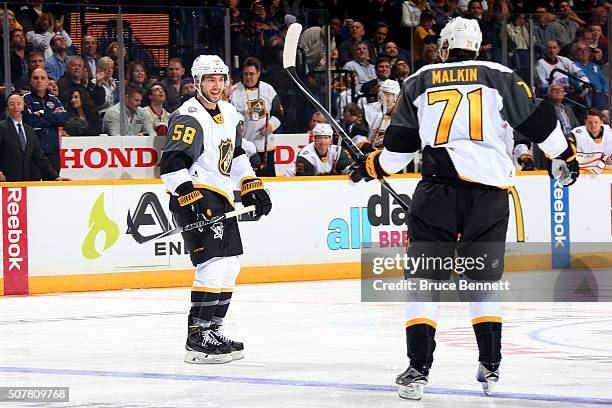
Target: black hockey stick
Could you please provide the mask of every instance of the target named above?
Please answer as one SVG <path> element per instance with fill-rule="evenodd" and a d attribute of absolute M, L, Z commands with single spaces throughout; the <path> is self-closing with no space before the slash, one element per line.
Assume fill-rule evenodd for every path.
<path fill-rule="evenodd" d="M 175 234 L 200 228 L 223 221 L 227 219 L 241 215 L 246 213 L 255 211 L 255 205 L 240 208 L 209 219 L 200 221 L 160 233 L 151 236 L 145 237 L 137 233 L 129 209 L 127 216 L 127 223 L 128 229 L 126 233 L 131 234 L 138 243 L 141 244 L 154 240 L 160 239 Z"/>
<path fill-rule="evenodd" d="M 285 70 L 298 87 L 311 103 L 321 112 L 328 122 L 340 136 L 343 140 L 349 154 L 354 161 L 361 159 L 364 155 L 363 153 L 330 114 L 310 93 L 297 74 L 295 66 L 297 47 L 302 28 L 299 23 L 294 23 L 289 26 L 285 39 L 285 43 L 283 53 L 283 66 Z M 410 213 L 410 202 L 405 202 L 395 190 L 383 179 L 378 179 L 382 185 L 390 194 L 395 199 L 397 203 L 406 213 Z"/>

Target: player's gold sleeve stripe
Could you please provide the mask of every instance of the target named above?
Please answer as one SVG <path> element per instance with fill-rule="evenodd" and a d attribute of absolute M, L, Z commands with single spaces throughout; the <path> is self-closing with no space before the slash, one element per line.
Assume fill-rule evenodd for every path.
<path fill-rule="evenodd" d="M 235 207 L 234 200 L 229 197 L 227 193 L 226 193 L 222 190 L 216 187 L 208 185 L 202 184 L 194 184 L 195 189 L 196 188 L 200 188 L 212 191 L 217 193 L 221 195 L 225 198 L 226 198 L 229 204 L 233 207 Z"/>
<path fill-rule="evenodd" d="M 473 325 L 481 323 L 488 322 L 502 323 L 502 318 L 499 316 L 480 316 L 482 317 L 475 318 L 471 320 L 472 324 Z"/>
<path fill-rule="evenodd" d="M 532 98 L 533 97 L 532 92 L 529 86 L 523 81 L 516 81 L 517 85 L 522 86 L 523 86 L 525 90 L 529 97 L 530 98 Z"/>
<path fill-rule="evenodd" d="M 233 292 L 233 288 L 221 288 L 221 293 L 231 293 Z"/>
<path fill-rule="evenodd" d="M 220 288 L 216 288 L 202 287 L 194 286 L 193 288 L 192 286 L 192 291 L 199 292 L 218 293 L 222 292 Z"/>
<path fill-rule="evenodd" d="M 262 150 L 257 150 L 258 153 L 262 153 L 266 152 L 275 151 L 276 149 L 276 147 L 270 147 L 265 150 L 261 149 Z"/>
<path fill-rule="evenodd" d="M 408 327 L 419 324 L 426 324 L 436 329 L 437 323 L 432 320 L 425 318 L 417 318 L 409 320 L 405 323 L 405 327 Z"/>

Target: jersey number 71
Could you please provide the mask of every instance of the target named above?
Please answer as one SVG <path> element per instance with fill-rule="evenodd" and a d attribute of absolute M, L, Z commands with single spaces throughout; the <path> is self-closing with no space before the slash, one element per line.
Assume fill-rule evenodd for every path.
<path fill-rule="evenodd" d="M 441 102 L 445 103 L 443 111 L 437 127 L 436 135 L 434 145 L 439 145 L 448 143 L 451 127 L 454 119 L 464 95 L 460 90 L 454 88 L 427 93 L 428 105 L 433 105 Z M 466 94 L 469 105 L 469 127 L 470 139 L 473 141 L 482 141 L 482 88 L 479 88 Z"/>

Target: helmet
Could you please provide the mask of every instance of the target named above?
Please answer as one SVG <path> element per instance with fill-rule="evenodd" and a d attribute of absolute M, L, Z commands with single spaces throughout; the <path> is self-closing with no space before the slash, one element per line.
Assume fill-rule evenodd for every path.
<path fill-rule="evenodd" d="M 329 124 L 325 123 L 319 123 L 317 124 L 316 124 L 312 131 L 313 136 L 327 136 L 331 137 L 333 134 L 333 130 L 331 126 Z"/>
<path fill-rule="evenodd" d="M 229 86 L 229 68 L 218 55 L 200 55 L 194 60 L 191 71 L 196 89 L 200 96 L 206 99 L 201 92 L 201 80 L 204 75 L 224 75 L 224 79 L 225 87 Z"/>
<path fill-rule="evenodd" d="M 439 46 L 438 52 L 443 61 L 445 61 L 447 57 L 442 56 L 442 50 L 461 49 L 471 51 L 478 53 L 482 40 L 482 34 L 477 20 L 464 18 L 460 17 L 456 17 L 449 21 L 440 33 Z"/>
<path fill-rule="evenodd" d="M 388 79 L 383 81 L 379 84 L 379 90 L 380 92 L 391 93 L 396 96 L 399 95 L 400 91 L 400 86 L 397 80 Z"/>

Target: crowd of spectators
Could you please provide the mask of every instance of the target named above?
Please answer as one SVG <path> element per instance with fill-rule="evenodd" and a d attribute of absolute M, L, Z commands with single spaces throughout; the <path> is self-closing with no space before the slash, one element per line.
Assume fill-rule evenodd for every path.
<path fill-rule="evenodd" d="M 410 74 L 423 66 L 438 62 L 437 41 L 440 30 L 452 17 L 461 16 L 478 20 L 483 36 L 479 59 L 502 62 L 502 44 L 507 44 L 507 64 L 528 82 L 530 42 L 528 24 L 530 17 L 534 22 L 535 75 L 537 96 L 553 100 L 563 127 L 568 129 L 583 122 L 588 108 L 608 109 L 608 49 L 607 14 L 612 2 L 599 0 L 554 0 L 546 1 L 498 0 L 374 0 L 346 3 L 321 0 L 286 1 L 276 0 L 225 0 L 206 4 L 228 8 L 230 17 L 231 58 L 235 83 L 241 79 L 243 61 L 256 55 L 262 62 L 261 76 L 277 90 L 287 80 L 280 73 L 285 32 L 289 24 L 298 21 L 308 26 L 302 34 L 299 44 L 309 86 L 323 102 L 322 72 L 327 66 L 327 52 L 331 57 L 332 81 L 332 114 L 347 128 L 359 115 L 359 108 L 375 99 L 379 83 L 390 78 L 402 83 Z M 124 48 L 125 84 L 119 84 L 119 46 L 117 40 L 99 47 L 100 39 L 88 32 L 75 44 L 66 21 L 69 12 L 51 8 L 41 0 L 35 0 L 25 5 L 9 7 L 9 32 L 10 50 L 10 89 L 4 89 L 3 70 L 0 70 L 0 92 L 5 100 L 10 93 L 25 95 L 26 112 L 23 122 L 35 128 L 43 149 L 54 167 L 59 170 L 57 136 L 119 135 L 122 127 L 125 135 L 165 135 L 170 114 L 196 92 L 188 72 L 190 60 L 184 60 L 170 46 L 168 64 L 163 67 L 153 67 L 140 60 L 130 61 L 128 50 Z M 287 112 L 279 133 L 292 123 L 293 112 Z M 302 111 L 304 131 L 313 111 L 309 108 Z M 306 9 L 326 9 L 318 14 L 311 13 L 308 21 L 303 21 Z M 278 91 L 282 105 L 291 105 L 285 93 Z M 125 85 L 125 100 L 119 101 L 119 85 Z M 326 25 L 329 25 L 331 49 L 327 49 Z M 4 51 L 0 48 L 0 58 L 4 59 Z M 2 105 L 0 120 L 5 113 Z"/>

